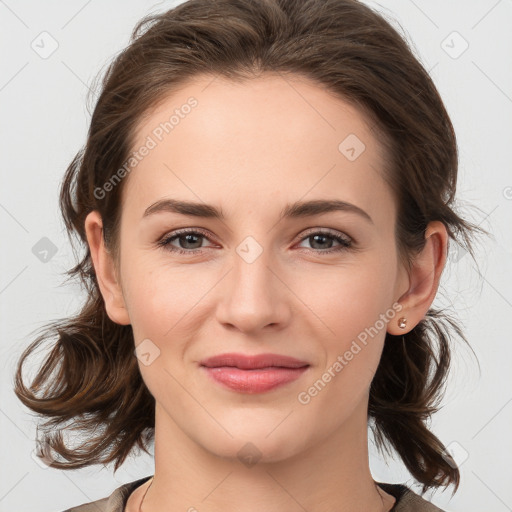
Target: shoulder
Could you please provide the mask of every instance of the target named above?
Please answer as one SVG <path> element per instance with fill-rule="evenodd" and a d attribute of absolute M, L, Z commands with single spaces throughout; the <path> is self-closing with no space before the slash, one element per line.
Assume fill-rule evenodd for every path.
<path fill-rule="evenodd" d="M 128 498 L 133 491 L 138 487 L 151 478 L 152 475 L 124 484 L 117 488 L 107 497 L 91 502 L 86 503 L 67 509 L 61 512 L 123 512 Z"/>
<path fill-rule="evenodd" d="M 444 512 L 444 511 L 420 496 L 403 484 L 395 484 L 376 482 L 385 492 L 395 497 L 396 499 L 396 503 L 390 512 Z"/>
<path fill-rule="evenodd" d="M 107 505 L 109 497 L 107 497 L 102 499 L 91 502 L 85 503 L 65 510 L 62 512 L 103 512 L 108 510 Z"/>

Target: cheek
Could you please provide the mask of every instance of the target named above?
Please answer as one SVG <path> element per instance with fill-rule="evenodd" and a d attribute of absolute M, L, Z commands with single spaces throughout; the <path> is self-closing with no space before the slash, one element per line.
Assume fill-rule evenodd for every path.
<path fill-rule="evenodd" d="M 367 259 L 364 264 L 335 271 L 331 270 L 330 275 L 317 282 L 320 286 L 314 288 L 315 292 L 311 297 L 311 307 L 322 321 L 316 324 L 325 326 L 322 345 L 325 355 L 325 367 L 320 368 L 316 377 L 330 387 L 332 393 L 327 392 L 319 402 L 336 400 L 340 395 L 356 403 L 368 389 L 379 364 L 385 338 L 387 324 L 395 317 L 395 311 L 392 307 L 392 286 L 394 275 L 390 262 L 379 258 Z"/>
<path fill-rule="evenodd" d="M 379 265 L 365 267 L 364 271 L 340 273 L 330 280 L 331 293 L 323 294 L 317 293 L 313 298 L 316 310 L 324 325 L 328 328 L 322 338 L 321 348 L 325 354 L 325 361 L 306 384 L 299 399 L 300 404 L 312 404 L 303 410 L 313 416 L 322 415 L 326 430 L 335 428 L 348 417 L 361 401 L 365 399 L 378 366 L 384 343 L 387 323 L 395 313 L 391 306 L 391 296 L 388 283 L 381 282 L 384 278 L 389 280 L 389 269 L 387 274 L 381 272 Z"/>
<path fill-rule="evenodd" d="M 390 268 L 384 265 L 376 259 L 372 261 L 368 258 L 359 265 L 326 269 L 321 272 L 311 273 L 305 278 L 296 283 L 297 296 L 303 298 L 305 303 L 317 319 L 318 325 L 324 326 L 328 339 L 347 341 L 357 336 L 359 332 L 374 325 L 379 318 L 381 313 L 385 313 L 391 306 L 392 295 L 393 273 Z M 382 328 L 381 321 L 377 327 Z"/>
<path fill-rule="evenodd" d="M 153 255 L 141 255 L 127 260 L 124 266 L 125 298 L 136 340 L 142 336 L 162 340 L 171 335 L 174 329 L 182 328 L 182 319 L 189 314 L 201 296 L 205 294 L 208 287 L 204 273 L 193 272 L 191 266 L 175 267 L 166 264 L 165 258 Z"/>

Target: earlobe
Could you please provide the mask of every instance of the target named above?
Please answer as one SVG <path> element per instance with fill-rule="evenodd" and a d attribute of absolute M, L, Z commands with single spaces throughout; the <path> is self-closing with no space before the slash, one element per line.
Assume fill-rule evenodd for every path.
<path fill-rule="evenodd" d="M 101 217 L 98 211 L 94 210 L 88 214 L 85 221 L 85 230 L 93 264 L 99 288 L 103 298 L 108 316 L 114 322 L 121 325 L 128 325 L 131 323 L 126 308 L 121 286 L 116 271 L 115 264 L 111 255 L 107 250 L 104 243 L 103 234 L 103 226 Z"/>
<path fill-rule="evenodd" d="M 439 221 L 433 221 L 428 224 L 425 234 L 425 244 L 422 250 L 418 253 L 413 262 L 409 274 L 409 289 L 396 301 L 402 305 L 401 311 L 389 325 L 387 331 L 393 335 L 402 335 L 407 333 L 424 318 L 436 295 L 444 266 L 446 261 L 448 236 L 445 224 Z"/>

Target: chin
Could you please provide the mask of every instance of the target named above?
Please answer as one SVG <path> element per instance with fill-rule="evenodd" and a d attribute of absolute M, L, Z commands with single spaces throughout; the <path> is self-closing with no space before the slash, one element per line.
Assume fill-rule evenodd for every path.
<path fill-rule="evenodd" d="M 258 425 L 241 422 L 237 424 L 237 428 L 227 428 L 232 436 L 220 434 L 214 438 L 210 436 L 202 443 L 204 448 L 220 457 L 236 460 L 249 468 L 256 464 L 281 462 L 300 453 L 307 444 L 306 440 L 298 438 L 296 429 L 284 428 L 284 423 L 277 428 L 278 422 L 263 422 Z"/>

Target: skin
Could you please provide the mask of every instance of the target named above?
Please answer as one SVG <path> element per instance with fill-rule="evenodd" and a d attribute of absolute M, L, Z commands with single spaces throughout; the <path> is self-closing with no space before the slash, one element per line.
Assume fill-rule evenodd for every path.
<path fill-rule="evenodd" d="M 147 367 L 139 360 L 140 374 L 156 401 L 154 478 L 131 494 L 126 511 L 137 511 L 147 487 L 142 510 L 241 511 L 245 512 L 389 510 L 396 500 L 376 486 L 369 469 L 367 427 L 368 391 L 380 359 L 386 334 L 404 335 L 423 318 L 434 299 L 446 258 L 447 232 L 442 222 L 430 222 L 425 235 L 426 244 L 408 271 L 399 262 L 395 240 L 396 206 L 391 190 L 382 177 L 384 154 L 370 125 L 360 112 L 305 78 L 265 74 L 241 84 L 202 75 L 165 99 L 138 127 L 135 148 L 139 148 L 155 128 L 193 95 L 199 103 L 124 179 L 120 268 L 103 244 L 101 216 L 91 211 L 85 222 L 88 243 L 109 318 L 122 325 L 132 324 L 136 346 L 148 338 L 161 352 Z M 198 366 L 203 358 L 230 351 L 254 354 L 269 352 L 293 356 L 311 364 L 301 378 L 267 393 L 245 394 L 226 389 L 209 379 Z M 308 404 L 298 403 L 297 394 L 308 389 L 351 345 L 352 341 L 397 302 L 403 307 Z M 361 207 L 373 221 L 343 210 L 309 217 L 279 220 L 279 212 L 289 202 L 312 199 L 340 199 Z M 226 219 L 195 218 L 165 211 L 142 219 L 145 209 L 164 197 L 211 204 L 222 209 Z M 180 228 L 202 228 L 209 236 L 191 240 L 175 238 L 171 246 L 191 252 L 200 246 L 202 254 L 183 255 L 155 245 L 158 240 Z M 334 238 L 315 243 L 312 228 L 325 229 L 353 239 L 353 247 L 322 256 L 321 252 L 341 246 Z M 352 132 L 367 146 L 355 161 L 348 160 L 337 147 Z M 253 237 L 264 251 L 250 264 L 235 251 L 247 236 Z M 255 465 L 245 466 L 236 455 L 250 441 L 261 456 Z M 407 329 L 399 329 L 397 319 L 407 317 Z"/>

